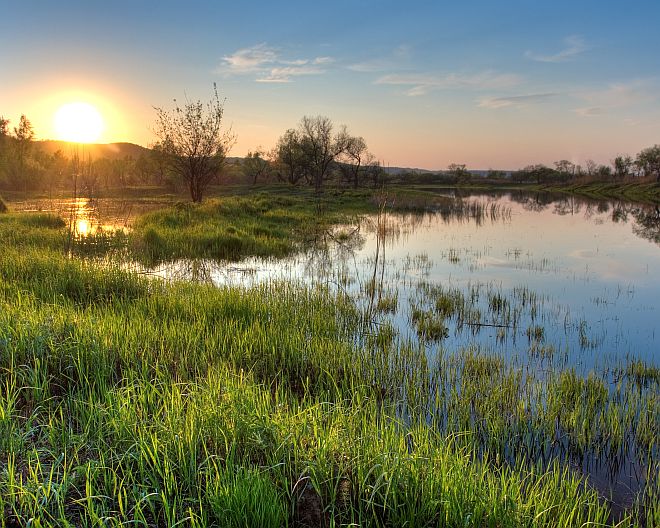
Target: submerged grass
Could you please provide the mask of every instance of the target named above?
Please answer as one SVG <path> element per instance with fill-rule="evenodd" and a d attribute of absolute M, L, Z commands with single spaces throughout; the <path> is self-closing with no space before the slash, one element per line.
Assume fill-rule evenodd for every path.
<path fill-rule="evenodd" d="M 618 385 L 611 387 L 596 373 L 585 379 L 565 368 L 537 376 L 494 355 L 470 348 L 429 361 L 423 343 L 399 341 L 387 325 L 374 332 L 346 294 L 285 283 L 220 289 L 198 284 L 165 283 L 122 270 L 117 265 L 72 259 L 64 250 L 65 228 L 51 216 L 10 214 L 0 217 L 0 470 L 0 513 L 4 526 L 288 526 L 365 526 L 546 527 L 657 525 L 658 415 L 658 375 L 651 365 L 632 363 L 622 368 Z M 250 252 L 290 243 L 288 229 L 312 213 L 302 197 L 236 198 L 194 207 L 177 207 L 144 219 L 130 243 L 149 245 L 141 237 L 151 229 L 162 237 L 151 258 L 204 248 L 203 235 L 194 231 L 198 223 L 222 233 L 234 217 Z M 636 506 L 617 521 L 601 495 L 556 455 L 562 449 L 574 460 L 591 448 L 645 451 L 650 484 Z M 448 320 L 471 322 L 487 317 L 470 309 L 470 298 L 458 292 L 425 285 L 426 304 L 418 310 L 422 335 L 431 339 Z M 487 298 L 495 321 L 515 321 L 510 301 L 494 292 Z M 386 313 L 395 311 L 399 299 L 385 295 L 377 309 Z M 326 219 L 337 217 L 332 204 L 326 208 Z M 525 302 L 535 304 L 529 292 L 521 292 Z M 540 338 L 535 328 L 529 338 Z"/>

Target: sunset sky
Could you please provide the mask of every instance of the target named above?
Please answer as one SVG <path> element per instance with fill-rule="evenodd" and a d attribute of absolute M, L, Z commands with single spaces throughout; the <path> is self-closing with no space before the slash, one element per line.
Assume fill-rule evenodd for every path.
<path fill-rule="evenodd" d="M 171 106 L 172 98 L 209 99 L 215 81 L 226 102 L 226 122 L 239 137 L 231 155 L 241 155 L 260 145 L 269 150 L 286 128 L 294 127 L 303 115 L 324 114 L 365 138 L 371 150 L 384 164 L 439 169 L 455 161 L 476 169 L 496 168 L 511 169 L 538 162 L 549 164 L 563 158 L 581 163 L 590 158 L 606 163 L 618 153 L 632 153 L 660 141 L 660 1 L 524 1 L 406 2 L 375 1 L 293 2 L 36 1 L 10 2 L 0 2 L 0 113 L 16 124 L 22 112 L 32 121 L 39 139 L 56 138 L 53 120 L 57 109 L 69 102 L 86 102 L 97 108 L 106 123 L 101 142 L 128 141 L 148 146 L 155 115 L 153 106 Z"/>

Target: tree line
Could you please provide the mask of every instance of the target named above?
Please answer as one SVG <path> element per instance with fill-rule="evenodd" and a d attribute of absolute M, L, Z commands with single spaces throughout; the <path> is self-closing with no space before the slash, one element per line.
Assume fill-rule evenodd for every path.
<path fill-rule="evenodd" d="M 193 201 L 200 203 L 208 186 L 228 179 L 248 181 L 253 184 L 278 181 L 290 184 L 312 186 L 319 194 L 327 184 L 356 188 L 367 186 L 378 187 L 387 180 L 393 183 L 437 182 L 466 184 L 475 176 L 462 164 L 452 164 L 444 171 L 419 173 L 405 172 L 394 175 L 388 173 L 368 148 L 364 137 L 351 135 L 345 125 L 337 126 L 326 116 L 304 116 L 296 127 L 284 131 L 271 151 L 260 148 L 250 151 L 245 158 L 229 159 L 228 155 L 237 137 L 223 125 L 224 105 L 214 86 L 214 95 L 207 104 L 197 101 L 176 102 L 171 110 L 156 107 L 155 143 L 137 157 L 91 159 L 84 151 L 74 150 L 68 156 L 60 150 L 49 155 L 39 148 L 30 120 L 23 114 L 17 125 L 10 130 L 9 121 L 0 116 L 0 189 L 25 191 L 73 187 L 89 194 L 103 188 L 148 184 L 171 187 L 174 191 L 184 183 Z M 620 155 L 614 158 L 610 165 L 600 165 L 590 160 L 583 166 L 564 160 L 556 161 L 553 168 L 540 164 L 530 165 L 510 174 L 514 182 L 565 183 L 580 181 L 628 181 L 634 178 L 645 178 L 660 181 L 660 144 L 639 151 L 636 156 Z M 494 181 L 508 178 L 509 173 L 492 170 L 485 175 Z"/>
<path fill-rule="evenodd" d="M 241 171 L 253 184 L 275 180 L 293 185 L 306 184 L 320 192 L 329 180 L 334 180 L 357 188 L 368 181 L 375 185 L 381 180 L 382 170 L 374 155 L 370 153 L 363 137 L 350 135 L 346 126 L 336 127 L 330 118 L 323 116 L 304 116 L 296 128 L 289 129 L 279 138 L 275 147 L 268 153 L 262 147 L 249 152 L 241 164 Z M 176 102 L 173 109 L 155 108 L 157 117 L 154 131 L 162 158 L 172 171 L 181 176 L 188 186 L 192 200 L 196 202 L 201 201 L 205 189 L 222 169 L 236 138 L 231 130 L 223 129 L 224 101 L 221 101 L 214 84 L 214 97 L 204 106 L 201 101 L 188 101 L 182 105 Z"/>
<path fill-rule="evenodd" d="M 154 185 L 174 187 L 178 185 L 176 177 L 167 167 L 158 151 L 157 145 L 136 156 L 128 155 L 92 157 L 84 146 L 71 145 L 70 149 L 58 149 L 50 153 L 36 140 L 32 124 L 26 116 L 22 115 L 17 126 L 11 128 L 9 120 L 0 116 L 0 189 L 12 191 L 49 191 L 76 188 L 81 192 L 92 195 L 100 189 L 119 188 L 136 185 Z"/>
<path fill-rule="evenodd" d="M 660 145 L 654 145 L 640 151 L 634 158 L 629 155 L 618 155 L 612 160 L 610 165 L 598 164 L 592 160 L 587 160 L 584 166 L 567 160 L 561 160 L 554 163 L 554 167 L 550 167 L 540 164 L 527 166 L 511 175 L 515 181 L 541 183 L 566 183 L 578 181 L 594 181 L 621 182 L 639 178 L 654 179 L 660 183 Z"/>

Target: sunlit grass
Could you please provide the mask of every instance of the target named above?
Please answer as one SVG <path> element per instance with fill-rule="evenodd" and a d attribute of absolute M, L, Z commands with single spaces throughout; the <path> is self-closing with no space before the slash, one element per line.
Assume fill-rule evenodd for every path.
<path fill-rule="evenodd" d="M 8 214 L 0 217 L 0 488 L 0 504 L 6 525 L 79 526 L 135 524 L 146 526 L 268 526 L 303 525 L 531 527 L 658 524 L 658 377 L 656 367 L 635 361 L 619 365 L 619 379 L 613 386 L 605 370 L 584 376 L 551 362 L 539 373 L 473 347 L 428 357 L 424 344 L 429 339 L 442 339 L 451 324 L 498 324 L 516 327 L 522 320 L 521 311 L 542 311 L 541 299 L 524 287 L 510 296 L 487 290 L 485 310 L 474 308 L 480 289 L 466 292 L 422 283 L 412 316 L 422 340 L 399 339 L 390 325 L 369 326 L 354 300 L 338 291 L 277 282 L 251 288 L 216 288 L 199 284 L 167 283 L 125 271 L 116 263 L 74 259 L 66 249 L 67 228 L 53 216 Z M 164 224 L 164 237 L 175 251 L 198 224 L 220 230 L 235 216 L 249 238 L 260 239 L 255 229 L 291 228 L 293 217 L 308 218 L 309 207 L 293 198 L 262 198 L 171 209 L 144 221 L 154 226 Z M 635 452 L 648 474 L 648 485 L 634 507 L 618 522 L 601 496 L 566 462 L 604 451 Z M 399 301 L 393 292 L 384 292 L 375 304 L 379 313 L 395 313 Z M 545 331 L 540 325 L 528 328 L 530 345 L 542 346 Z M 184 251 L 197 251 L 199 239 Z M 281 241 L 292 243 L 285 229 Z"/>

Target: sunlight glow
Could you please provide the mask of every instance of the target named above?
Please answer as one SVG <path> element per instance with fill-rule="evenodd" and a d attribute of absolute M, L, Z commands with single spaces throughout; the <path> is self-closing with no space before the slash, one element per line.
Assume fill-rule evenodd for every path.
<path fill-rule="evenodd" d="M 90 143 L 98 140 L 105 127 L 104 121 L 101 115 L 95 107 L 87 103 L 81 102 L 75 102 L 66 104 L 60 107 L 55 114 L 54 119 L 54 125 L 58 140 L 80 143 Z"/>

